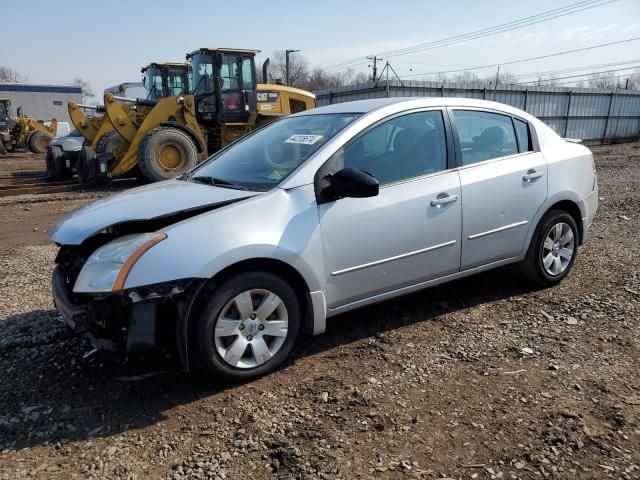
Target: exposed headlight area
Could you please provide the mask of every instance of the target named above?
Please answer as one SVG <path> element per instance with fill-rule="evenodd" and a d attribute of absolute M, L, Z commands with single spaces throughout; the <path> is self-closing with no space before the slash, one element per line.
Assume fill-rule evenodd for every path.
<path fill-rule="evenodd" d="M 73 288 L 74 293 L 93 293 L 116 292 L 123 290 L 127 276 L 140 257 L 153 246 L 167 238 L 165 233 L 140 233 L 121 236 L 97 249 L 87 260 L 82 268 Z"/>
<path fill-rule="evenodd" d="M 114 232 L 104 232 L 77 246 L 63 246 L 57 258 L 52 280 L 54 300 L 66 323 L 77 333 L 85 334 L 96 348 L 124 352 L 143 352 L 162 345 L 162 339 L 175 331 L 175 322 L 184 306 L 185 294 L 194 283 L 192 278 L 124 290 L 127 276 L 140 257 L 155 245 L 167 238 L 165 233 L 136 233 L 113 237 Z M 175 339 L 168 344 L 175 344 Z"/>

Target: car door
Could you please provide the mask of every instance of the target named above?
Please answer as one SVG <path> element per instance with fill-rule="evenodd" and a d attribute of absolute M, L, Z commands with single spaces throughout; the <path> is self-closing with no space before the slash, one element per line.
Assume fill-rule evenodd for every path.
<path fill-rule="evenodd" d="M 460 166 L 459 170 L 462 195 L 462 249 L 461 270 L 516 256 L 523 250 L 528 230 L 535 227 L 531 222 L 547 197 L 547 165 L 542 155 L 534 146 L 533 127 L 525 121 L 494 111 L 463 109 L 451 109 L 451 115 L 455 128 Z"/>
<path fill-rule="evenodd" d="M 453 142 L 448 142 L 445 114 L 439 108 L 396 116 L 378 123 L 339 150 L 327 163 L 334 172 L 343 167 L 357 168 L 372 173 L 380 183 L 379 195 L 368 198 L 344 198 L 319 204 L 319 217 L 327 283 L 326 293 L 329 308 L 333 308 L 385 292 L 459 271 L 461 225 L 460 186 L 457 172 L 447 169 L 448 154 L 452 153 Z"/>

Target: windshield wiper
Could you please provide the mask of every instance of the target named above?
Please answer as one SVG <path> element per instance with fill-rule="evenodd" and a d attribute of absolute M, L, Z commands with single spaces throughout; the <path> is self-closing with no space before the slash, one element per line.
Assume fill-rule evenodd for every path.
<path fill-rule="evenodd" d="M 202 183 L 214 186 L 219 186 L 225 188 L 230 188 L 248 191 L 249 189 L 242 185 L 237 184 L 221 179 L 209 176 L 196 176 L 187 178 L 188 181 L 194 181 L 192 182 Z"/>

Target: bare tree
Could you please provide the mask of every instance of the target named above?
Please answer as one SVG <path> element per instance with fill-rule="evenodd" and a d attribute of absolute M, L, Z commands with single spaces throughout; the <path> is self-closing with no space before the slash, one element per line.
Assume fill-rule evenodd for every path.
<path fill-rule="evenodd" d="M 448 81 L 449 80 L 446 74 L 440 72 L 432 76 L 428 79 L 439 83 L 444 83 Z"/>
<path fill-rule="evenodd" d="M 72 84 L 79 86 L 81 89 L 83 101 L 86 102 L 88 99 L 95 98 L 95 95 L 92 87 L 89 82 L 86 81 L 79 77 L 75 77 Z"/>
<path fill-rule="evenodd" d="M 291 53 L 289 59 L 289 80 L 290 86 L 298 87 L 302 87 L 309 74 L 309 66 L 307 61 L 300 53 Z M 271 59 L 269 75 L 271 83 L 277 80 L 285 81 L 286 75 L 286 54 L 284 50 L 275 51 Z"/>
<path fill-rule="evenodd" d="M 342 85 L 355 84 L 360 84 L 368 82 L 370 80 L 370 76 L 364 72 L 357 72 L 352 69 L 348 69 L 341 75 L 337 75 Z"/>
<path fill-rule="evenodd" d="M 591 74 L 588 78 L 587 82 L 589 87 L 594 88 L 615 88 L 617 84 L 615 76 L 612 71 L 607 73 L 599 73 Z"/>
<path fill-rule="evenodd" d="M 640 70 L 636 70 L 636 71 L 628 76 L 625 82 L 625 87 L 629 89 L 638 90 L 640 90 Z"/>
<path fill-rule="evenodd" d="M 480 77 L 474 73 L 467 71 L 457 74 L 452 77 L 452 81 L 459 83 L 476 83 L 481 81 Z"/>
<path fill-rule="evenodd" d="M 504 71 L 506 72 L 501 72 L 498 76 L 498 84 L 501 85 L 507 85 L 514 84 L 518 82 L 518 78 L 513 74 L 510 72 Z"/>
<path fill-rule="evenodd" d="M 4 66 L 0 66 L 0 82 L 5 83 L 19 83 L 24 81 L 25 77 L 10 67 Z"/>

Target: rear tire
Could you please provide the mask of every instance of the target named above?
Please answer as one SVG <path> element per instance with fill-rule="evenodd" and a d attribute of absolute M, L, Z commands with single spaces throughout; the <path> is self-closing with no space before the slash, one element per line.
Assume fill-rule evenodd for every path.
<path fill-rule="evenodd" d="M 34 153 L 45 153 L 48 146 L 52 139 L 52 136 L 45 132 L 40 130 L 38 130 L 31 134 L 28 140 L 28 146 L 30 151 Z"/>
<path fill-rule="evenodd" d="M 568 274 L 574 265 L 578 252 L 578 229 L 574 218 L 564 210 L 553 209 L 546 213 L 538 223 L 525 258 L 521 265 L 521 271 L 527 279 L 540 286 L 549 287 L 559 284 Z"/>
<path fill-rule="evenodd" d="M 61 180 L 68 176 L 65 167 L 64 161 L 62 157 L 63 154 L 62 149 L 58 146 L 48 146 L 45 158 L 46 170 L 48 180 Z"/>
<path fill-rule="evenodd" d="M 301 320 L 301 311 L 297 297 L 292 287 L 285 281 L 276 275 L 262 271 L 253 271 L 240 274 L 226 281 L 213 290 L 209 297 L 204 299 L 195 319 L 192 339 L 199 364 L 210 374 L 215 377 L 233 381 L 244 381 L 264 375 L 274 370 L 287 358 L 294 346 L 300 330 Z"/>
<path fill-rule="evenodd" d="M 0 141 L 0 154 L 2 155 L 6 155 L 7 153 L 6 147 L 2 141 Z"/>
<path fill-rule="evenodd" d="M 194 167 L 197 163 L 197 149 L 192 139 L 185 133 L 175 128 L 167 127 L 159 127 L 151 130 L 144 136 L 138 147 L 137 154 L 138 163 L 140 170 L 145 177 L 152 182 L 165 180 L 177 177 Z"/>

